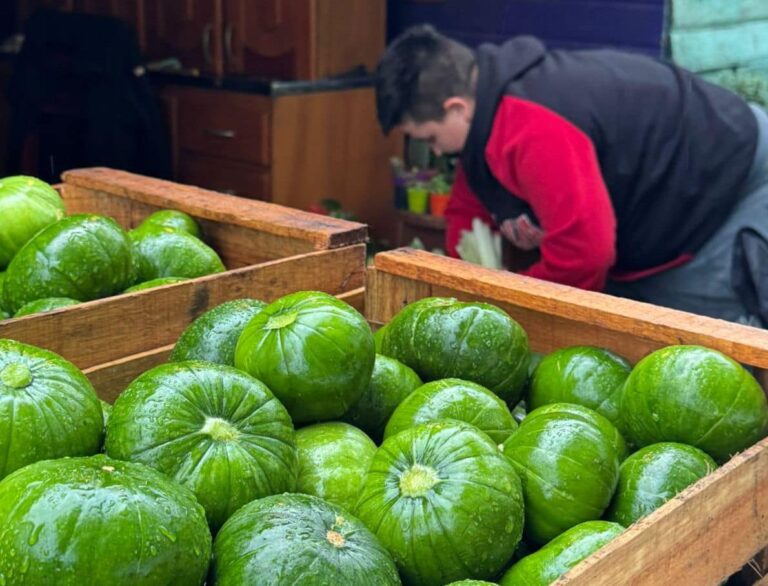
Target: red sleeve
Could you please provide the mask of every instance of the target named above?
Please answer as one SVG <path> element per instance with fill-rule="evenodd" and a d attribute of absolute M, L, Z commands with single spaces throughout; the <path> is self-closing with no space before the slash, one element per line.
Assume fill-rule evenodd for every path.
<path fill-rule="evenodd" d="M 487 161 L 493 173 L 506 189 L 527 202 L 531 207 L 544 233 L 540 246 L 541 260 L 522 273 L 533 277 L 592 290 L 601 290 L 604 286 L 608 271 L 615 261 L 615 215 L 599 166 L 594 147 L 589 137 L 574 125 L 554 112 L 535 103 L 507 96 L 500 103 L 485 151 Z"/>
<path fill-rule="evenodd" d="M 456 246 L 460 241 L 462 231 L 471 231 L 473 218 L 478 217 L 490 226 L 495 227 L 489 212 L 471 190 L 467 182 L 466 176 L 459 163 L 458 164 L 449 202 L 445 210 L 446 228 L 446 251 L 449 256 L 458 257 Z"/>

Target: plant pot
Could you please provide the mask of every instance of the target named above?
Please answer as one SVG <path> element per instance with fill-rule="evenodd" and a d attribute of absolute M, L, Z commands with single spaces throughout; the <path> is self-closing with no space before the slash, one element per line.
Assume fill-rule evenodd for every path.
<path fill-rule="evenodd" d="M 446 208 L 450 199 L 450 193 L 430 193 L 430 208 L 431 214 L 437 217 L 444 217 Z"/>
<path fill-rule="evenodd" d="M 416 187 L 409 187 L 407 190 L 407 198 L 409 211 L 422 214 L 427 212 L 429 197 L 429 193 L 427 189 Z"/>

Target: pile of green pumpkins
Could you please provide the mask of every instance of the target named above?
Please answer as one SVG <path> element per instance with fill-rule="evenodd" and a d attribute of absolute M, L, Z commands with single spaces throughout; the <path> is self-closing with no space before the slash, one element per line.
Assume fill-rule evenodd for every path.
<path fill-rule="evenodd" d="M 0 340 L 0 552 L 0 585 L 52 584 L 371 585 L 522 584 L 548 584 L 634 523 L 768 433 L 768 406 L 761 387 L 743 367 L 717 351 L 695 346 L 671 346 L 652 353 L 633 366 L 611 352 L 593 347 L 567 347 L 542 357 L 531 353 L 524 329 L 497 306 L 430 297 L 406 306 L 375 334 L 360 312 L 336 298 L 320 292 L 297 292 L 267 304 L 249 298 L 225 303 L 201 315 L 182 333 L 167 362 L 143 373 L 130 383 L 111 407 L 101 403 L 86 377 L 68 361 L 47 351 L 9 340 Z"/>

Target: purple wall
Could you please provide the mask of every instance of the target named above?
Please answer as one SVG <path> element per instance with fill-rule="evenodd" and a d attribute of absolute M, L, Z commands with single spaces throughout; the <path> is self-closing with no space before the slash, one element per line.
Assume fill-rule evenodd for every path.
<path fill-rule="evenodd" d="M 664 23 L 664 0 L 423 0 L 388 0 L 388 17 L 390 38 L 412 24 L 431 23 L 443 33 L 474 46 L 482 42 L 497 42 L 518 34 L 532 34 L 541 38 L 552 48 L 587 48 L 608 46 L 658 56 L 662 55 L 662 39 Z"/>

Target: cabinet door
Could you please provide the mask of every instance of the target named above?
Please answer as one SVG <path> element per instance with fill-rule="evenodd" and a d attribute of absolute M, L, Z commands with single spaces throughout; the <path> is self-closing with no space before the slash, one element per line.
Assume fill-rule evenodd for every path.
<path fill-rule="evenodd" d="M 219 0 L 156 0 L 145 4 L 147 54 L 150 59 L 178 58 L 184 68 L 220 75 L 222 71 L 221 40 L 221 6 Z"/>
<path fill-rule="evenodd" d="M 224 0 L 224 49 L 227 72 L 281 79 L 312 79 L 314 75 L 310 46 L 310 10 L 313 3 L 309 0 Z"/>

